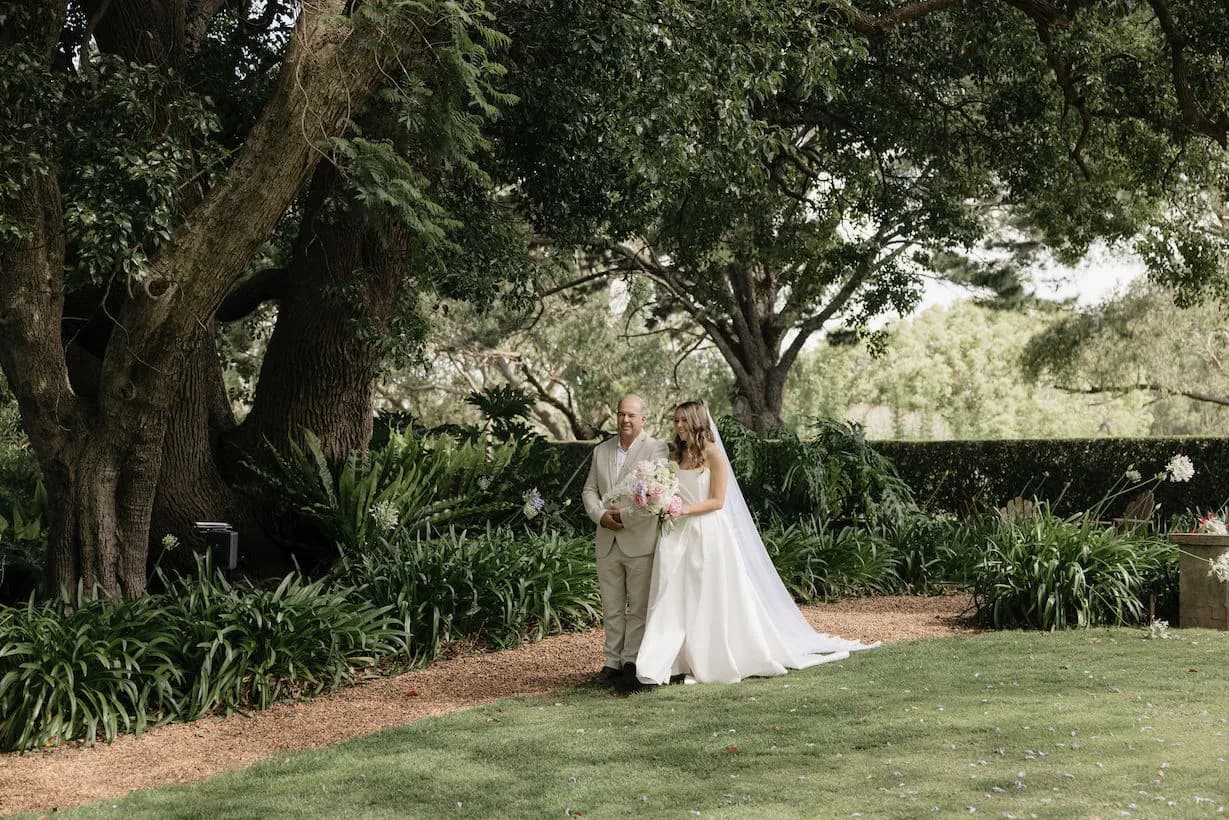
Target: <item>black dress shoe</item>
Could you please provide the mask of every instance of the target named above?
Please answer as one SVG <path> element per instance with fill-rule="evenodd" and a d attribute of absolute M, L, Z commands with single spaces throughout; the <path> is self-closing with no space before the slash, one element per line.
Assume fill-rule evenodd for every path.
<path fill-rule="evenodd" d="M 621 691 L 632 693 L 651 691 L 657 687 L 640 682 L 637 676 L 635 664 L 630 662 L 624 664 L 622 672 Z"/>
<path fill-rule="evenodd" d="M 616 667 L 604 666 L 591 680 L 592 683 L 602 686 L 611 687 L 621 684 L 624 676 L 622 670 Z"/>
<path fill-rule="evenodd" d="M 687 673 L 679 673 L 671 676 L 669 680 L 669 685 L 676 685 L 685 683 Z"/>

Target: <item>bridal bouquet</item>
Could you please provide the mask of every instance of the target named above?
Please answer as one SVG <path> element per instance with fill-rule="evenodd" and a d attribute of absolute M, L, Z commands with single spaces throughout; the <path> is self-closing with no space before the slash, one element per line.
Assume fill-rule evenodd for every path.
<path fill-rule="evenodd" d="M 637 507 L 645 509 L 663 519 L 675 519 L 681 514 L 682 500 L 679 494 L 677 463 L 663 459 L 655 462 L 643 461 L 637 464 L 632 476 L 636 479 L 632 491 L 632 500 Z"/>
<path fill-rule="evenodd" d="M 681 515 L 682 501 L 679 491 L 677 463 L 665 459 L 639 462 L 624 480 L 609 493 L 603 503 L 608 505 L 616 499 L 629 496 L 634 506 L 652 513 L 665 522 L 671 521 Z"/>

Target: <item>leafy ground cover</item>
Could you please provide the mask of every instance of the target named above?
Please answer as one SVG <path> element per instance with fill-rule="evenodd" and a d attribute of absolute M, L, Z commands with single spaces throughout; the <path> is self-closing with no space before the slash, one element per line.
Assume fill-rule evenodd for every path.
<path fill-rule="evenodd" d="M 628 816 L 907 816 L 966 813 L 1006 816 L 1215 816 L 1224 809 L 1223 784 L 1229 769 L 1229 683 L 1223 673 L 1229 635 L 1205 631 L 1171 631 L 1172 640 L 1149 640 L 1144 630 L 1110 629 L 1053 633 L 1009 632 L 898 644 L 779 679 L 749 681 L 737 686 L 679 686 L 626 699 L 583 687 L 543 698 L 516 699 L 379 733 L 320 751 L 290 755 L 189 787 L 153 790 L 71 811 L 74 816 L 247 817 L 265 814 L 315 816 Z"/>

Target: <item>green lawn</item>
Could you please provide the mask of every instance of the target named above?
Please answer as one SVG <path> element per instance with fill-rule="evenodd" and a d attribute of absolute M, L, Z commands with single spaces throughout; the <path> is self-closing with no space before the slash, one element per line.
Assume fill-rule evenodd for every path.
<path fill-rule="evenodd" d="M 291 755 L 190 787 L 151 791 L 68 813 L 83 816 L 231 817 L 276 816 L 563 817 L 569 810 L 586 816 L 914 816 L 971 812 L 1001 816 L 1215 816 L 1229 791 L 1229 634 L 1202 631 L 1177 632 L 1179 639 L 1147 640 L 1141 630 L 1096 630 L 1054 634 L 1014 632 L 900 644 L 860 654 L 843 663 L 734 686 L 679 686 L 625 699 L 582 688 L 544 699 L 514 700 L 377 734 L 322 751 Z"/>

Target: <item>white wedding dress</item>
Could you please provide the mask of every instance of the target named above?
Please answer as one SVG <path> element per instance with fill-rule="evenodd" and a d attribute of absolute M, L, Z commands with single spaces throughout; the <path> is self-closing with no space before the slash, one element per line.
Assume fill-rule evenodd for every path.
<path fill-rule="evenodd" d="M 725 508 L 676 520 L 660 537 L 656 551 L 646 627 L 636 663 L 638 679 L 646 684 L 664 684 L 674 675 L 686 673 L 689 680 L 704 683 L 735 683 L 746 677 L 782 675 L 789 668 L 799 669 L 849 657 L 850 651 L 874 647 L 812 631 L 788 596 L 765 552 L 762 559 L 768 566 L 748 570 L 745 544 L 738 543 L 754 539 L 758 553 L 765 549 L 752 523 L 750 532 L 734 527 L 728 490 Z M 679 470 L 679 486 L 684 505 L 708 499 L 710 470 Z M 766 606 L 763 598 L 784 596 L 789 610 L 771 608 L 785 606 L 777 599 Z M 757 577 L 761 592 L 752 580 L 753 573 L 772 575 L 767 581 Z M 731 475 L 731 490 L 738 491 Z"/>

